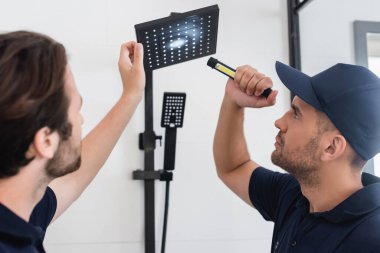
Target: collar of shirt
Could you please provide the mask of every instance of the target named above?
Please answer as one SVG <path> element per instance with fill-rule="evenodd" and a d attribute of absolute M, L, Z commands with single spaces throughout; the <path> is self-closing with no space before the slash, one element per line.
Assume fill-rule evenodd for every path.
<path fill-rule="evenodd" d="M 0 204 L 0 234 L 4 234 L 2 235 L 16 239 L 19 242 L 31 243 L 33 244 L 37 242 L 37 241 L 41 241 L 42 232 L 36 227 L 25 221 L 14 213 L 4 205 Z"/>
<path fill-rule="evenodd" d="M 339 223 L 345 221 L 356 219 L 366 214 L 367 214 L 380 207 L 380 179 L 374 176 L 367 173 L 363 173 L 362 178 L 363 188 L 353 194 L 330 211 L 314 213 L 310 214 L 316 217 L 321 217 L 333 223 Z M 303 195 L 296 204 L 296 208 L 300 208 L 304 209 L 308 211 L 309 205 L 308 201 Z"/>

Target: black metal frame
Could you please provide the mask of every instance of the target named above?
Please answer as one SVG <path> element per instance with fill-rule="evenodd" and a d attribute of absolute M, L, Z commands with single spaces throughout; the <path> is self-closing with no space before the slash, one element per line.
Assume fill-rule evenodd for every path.
<path fill-rule="evenodd" d="M 299 19 L 299 12 L 309 4 L 313 0 L 306 0 L 302 1 L 298 0 L 287 0 L 288 12 L 288 29 L 289 51 L 289 65 L 301 71 L 301 57 L 300 42 Z"/>
<path fill-rule="evenodd" d="M 288 20 L 288 31 L 289 53 L 289 65 L 296 69 L 301 70 L 301 54 L 300 41 L 299 20 L 299 12 L 309 4 L 313 0 L 306 0 L 302 1 L 298 0 L 287 0 Z M 291 93 L 291 101 L 293 98 L 295 94 Z"/>

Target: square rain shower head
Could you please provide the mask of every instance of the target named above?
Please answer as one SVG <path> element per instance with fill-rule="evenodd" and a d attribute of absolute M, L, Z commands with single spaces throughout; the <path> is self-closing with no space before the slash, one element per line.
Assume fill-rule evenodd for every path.
<path fill-rule="evenodd" d="M 143 44 L 144 48 L 144 64 L 145 70 L 153 70 L 183 62 L 209 55 L 216 53 L 217 36 L 219 13 L 219 8 L 217 4 L 207 7 L 183 13 L 173 13 L 168 17 L 163 18 L 135 25 L 135 28 L 138 42 Z"/>

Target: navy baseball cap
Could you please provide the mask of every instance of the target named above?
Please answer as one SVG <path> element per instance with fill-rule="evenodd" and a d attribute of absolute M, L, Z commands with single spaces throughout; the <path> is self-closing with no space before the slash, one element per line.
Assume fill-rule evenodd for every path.
<path fill-rule="evenodd" d="M 320 111 L 325 112 L 335 126 L 347 140 L 356 152 L 365 160 L 369 160 L 380 152 L 380 78 L 365 67 L 339 63 L 311 77 L 289 66 L 277 61 L 276 64 L 276 70 L 280 79 L 287 88 L 304 101 Z"/>

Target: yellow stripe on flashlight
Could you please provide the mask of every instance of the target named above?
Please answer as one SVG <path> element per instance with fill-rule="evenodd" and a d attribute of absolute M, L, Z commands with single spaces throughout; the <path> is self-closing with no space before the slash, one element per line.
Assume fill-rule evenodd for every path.
<path fill-rule="evenodd" d="M 224 73 L 233 78 L 235 77 L 235 72 L 228 68 L 227 68 L 224 66 L 220 64 L 216 64 L 215 68 Z"/>

